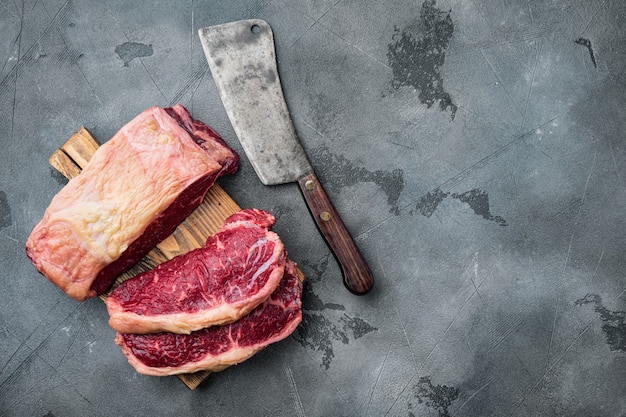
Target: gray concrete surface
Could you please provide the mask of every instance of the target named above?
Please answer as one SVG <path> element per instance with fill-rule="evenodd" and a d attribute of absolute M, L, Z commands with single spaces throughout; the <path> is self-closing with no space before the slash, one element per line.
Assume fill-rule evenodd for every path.
<path fill-rule="evenodd" d="M 620 0 L 587 1 L 399 0 L 392 1 L 308 0 L 140 2 L 106 1 L 26 0 L 0 3 L 0 415 L 5 416 L 429 416 L 626 416 L 626 281 L 625 267 L 626 150 L 624 140 L 626 5 Z M 239 173 L 219 182 L 241 206 L 268 209 L 278 216 L 276 229 L 307 276 L 303 323 L 294 335 L 240 365 L 211 376 L 194 392 L 175 379 L 140 376 L 128 365 L 114 342 L 102 301 L 73 302 L 38 274 L 25 257 L 24 241 L 64 181 L 47 163 L 47 157 L 83 124 L 102 142 L 147 106 L 183 103 L 196 117 L 210 124 L 239 152 L 240 147 L 219 100 L 197 36 L 197 28 L 246 18 L 263 18 L 273 26 L 284 92 L 302 142 L 338 209 L 369 262 L 377 282 L 374 291 L 360 298 L 343 289 L 337 264 L 317 232 L 295 185 L 263 187 L 244 156 Z"/>

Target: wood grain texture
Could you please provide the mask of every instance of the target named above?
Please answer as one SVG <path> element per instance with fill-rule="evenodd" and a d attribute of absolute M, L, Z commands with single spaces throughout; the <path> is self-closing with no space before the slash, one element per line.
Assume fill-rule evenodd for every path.
<path fill-rule="evenodd" d="M 298 181 L 301 190 L 313 218 L 320 232 L 331 249 L 342 271 L 344 284 L 348 290 L 361 296 L 366 293 L 373 287 L 373 276 L 367 264 L 338 213 L 326 193 L 315 173 L 311 172 L 302 176 Z"/>
<path fill-rule="evenodd" d="M 115 282 L 114 286 L 142 272 L 152 269 L 157 265 L 176 256 L 202 246 L 208 237 L 218 231 L 225 219 L 232 214 L 242 209 L 218 184 L 214 184 L 207 193 L 201 205 L 188 217 L 184 220 L 170 236 L 162 241 L 132 268 L 119 276 Z M 81 127 L 57 150 L 50 156 L 49 163 L 63 175 L 69 179 L 74 178 L 88 162 L 100 145 L 85 127 Z M 189 389 L 195 389 L 210 375 L 210 371 L 201 371 L 196 373 L 176 375 Z M 297 268 L 298 277 L 302 282 L 304 278 L 303 273 Z M 101 296 L 104 301 L 106 294 Z"/>

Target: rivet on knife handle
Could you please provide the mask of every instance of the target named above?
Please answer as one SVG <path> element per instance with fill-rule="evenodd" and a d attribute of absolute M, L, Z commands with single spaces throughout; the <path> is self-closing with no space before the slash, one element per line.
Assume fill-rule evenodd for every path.
<path fill-rule="evenodd" d="M 328 197 L 314 172 L 306 174 L 298 180 L 303 196 L 320 232 L 331 249 L 342 271 L 344 284 L 351 292 L 360 295 L 367 293 L 373 287 L 373 278 L 370 270 L 346 227 Z"/>

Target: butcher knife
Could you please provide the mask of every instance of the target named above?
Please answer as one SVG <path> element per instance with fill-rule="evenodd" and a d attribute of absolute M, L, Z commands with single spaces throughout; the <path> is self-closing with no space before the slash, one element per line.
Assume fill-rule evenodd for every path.
<path fill-rule="evenodd" d="M 317 177 L 296 134 L 284 97 L 277 68 L 273 33 L 268 23 L 262 20 L 255 19 L 233 22 L 199 29 L 199 37 L 218 91 L 229 118 L 247 156 L 263 184 L 270 185 L 297 182 L 316 225 L 333 253 L 342 271 L 344 285 L 354 294 L 366 294 L 374 284 L 371 271 Z"/>

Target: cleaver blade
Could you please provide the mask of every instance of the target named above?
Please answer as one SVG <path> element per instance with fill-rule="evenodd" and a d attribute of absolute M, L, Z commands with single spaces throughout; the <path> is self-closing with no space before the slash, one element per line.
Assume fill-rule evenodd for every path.
<path fill-rule="evenodd" d="M 270 185 L 297 182 L 314 221 L 336 259 L 342 271 L 344 285 L 352 292 L 359 295 L 367 293 L 373 287 L 373 278 L 370 269 L 317 177 L 298 138 L 285 101 L 277 68 L 273 34 L 270 24 L 260 19 L 252 19 L 201 28 L 198 32 L 203 49 L 219 94 L 231 123 L 245 153 L 263 184 Z"/>

